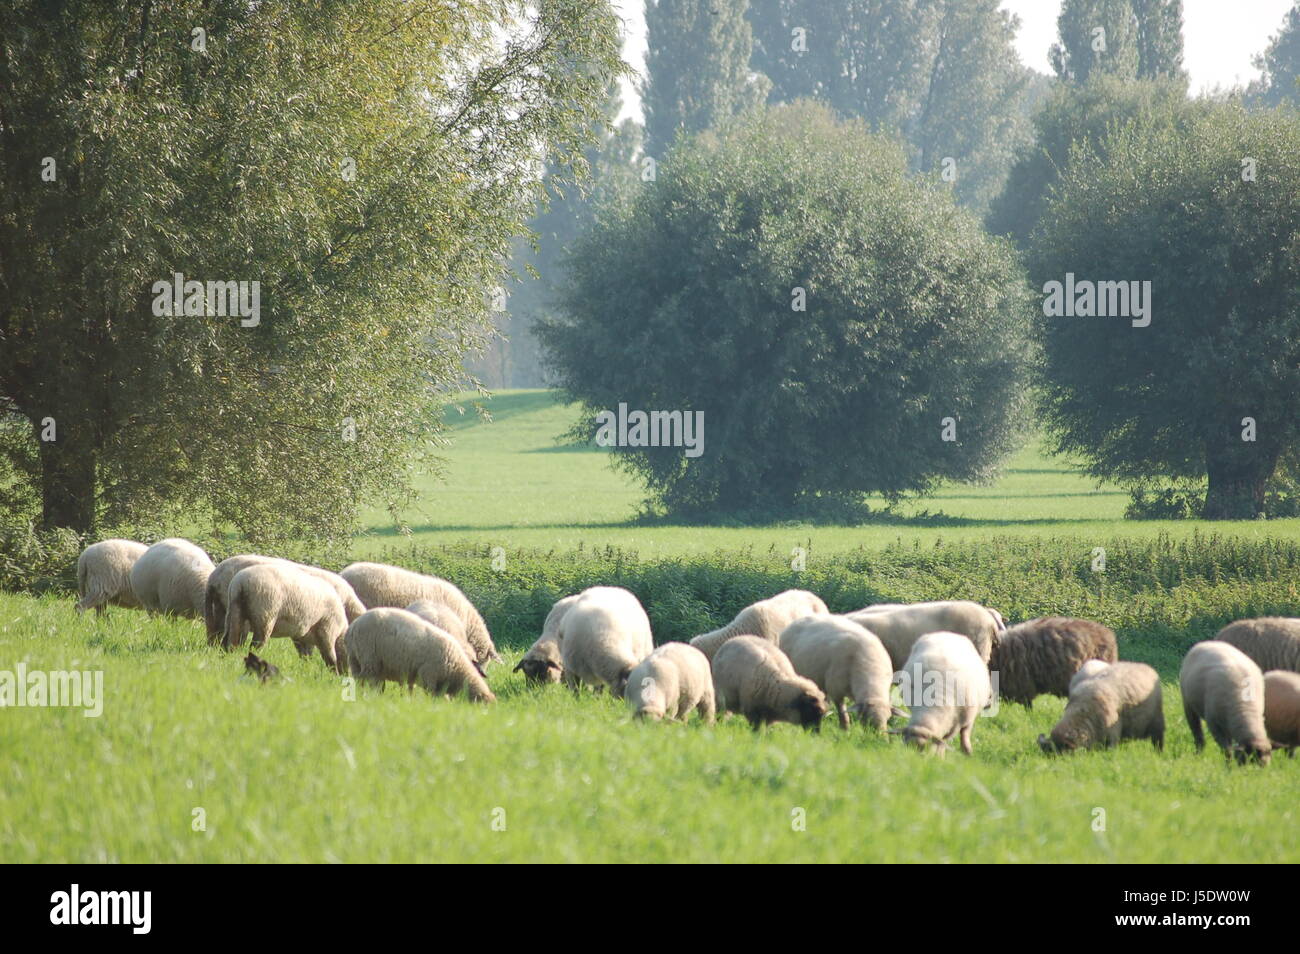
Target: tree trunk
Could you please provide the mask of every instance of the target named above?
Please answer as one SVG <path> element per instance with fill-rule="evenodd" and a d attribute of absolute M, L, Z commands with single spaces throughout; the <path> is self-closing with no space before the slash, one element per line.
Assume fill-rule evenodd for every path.
<path fill-rule="evenodd" d="M 1265 489 L 1276 468 L 1279 454 L 1276 450 L 1254 442 L 1246 442 L 1239 440 L 1207 448 L 1207 467 L 1208 485 L 1203 518 L 1209 520 L 1242 519 L 1255 519 L 1264 509 Z"/>
<path fill-rule="evenodd" d="M 69 528 L 79 533 L 87 533 L 93 529 L 95 513 L 96 467 L 93 448 L 76 441 L 74 429 L 63 422 L 57 421 L 56 440 L 40 442 L 42 508 L 41 529 Z M 41 439 L 42 427 L 38 422 L 35 426 L 37 441 Z"/>

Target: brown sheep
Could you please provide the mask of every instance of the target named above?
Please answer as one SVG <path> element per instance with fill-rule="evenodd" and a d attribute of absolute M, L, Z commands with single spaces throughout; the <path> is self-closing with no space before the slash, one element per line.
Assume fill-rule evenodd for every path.
<path fill-rule="evenodd" d="M 1281 670 L 1300 672 L 1300 619 L 1276 617 L 1265 617 L 1234 622 L 1221 630 L 1215 638 L 1236 647 L 1253 660 L 1262 671 Z"/>
<path fill-rule="evenodd" d="M 1300 744 L 1300 675 L 1287 671 L 1274 670 L 1264 674 L 1264 692 L 1265 726 L 1268 737 L 1275 747 L 1286 749 L 1290 757 L 1294 757 L 1296 747 Z"/>
<path fill-rule="evenodd" d="M 1116 636 L 1107 626 L 1089 620 L 1060 617 L 1045 617 L 1018 624 L 1000 633 L 994 641 L 989 663 L 990 672 L 996 674 L 998 692 L 1001 698 L 1032 708 L 1033 700 L 1039 693 L 1068 697 L 1071 679 L 1083 664 L 1094 659 L 1113 664 L 1118 658 Z"/>

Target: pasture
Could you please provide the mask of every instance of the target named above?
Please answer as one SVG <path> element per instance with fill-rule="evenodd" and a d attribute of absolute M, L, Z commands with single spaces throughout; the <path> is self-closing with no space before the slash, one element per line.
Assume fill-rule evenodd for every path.
<path fill-rule="evenodd" d="M 422 861 L 1295 862 L 1300 760 L 1278 756 L 1266 767 L 1229 768 L 1214 745 L 1196 756 L 1178 701 L 1177 668 L 1185 648 L 1233 618 L 1300 610 L 1300 551 L 1293 521 L 1217 525 L 1125 523 L 1123 493 L 1095 485 L 1032 447 L 990 488 L 949 488 L 889 520 L 863 528 L 805 525 L 709 528 L 638 525 L 631 520 L 641 494 L 595 450 L 553 447 L 573 414 L 542 392 L 508 392 L 490 401 L 494 424 L 456 416 L 445 483 L 424 481 L 410 537 L 393 533 L 378 514 L 352 554 L 390 560 L 456 580 L 481 608 L 506 661 L 487 672 L 499 703 L 485 707 L 398 691 L 348 690 L 315 659 L 299 659 L 286 640 L 273 640 L 264 654 L 283 670 L 281 680 L 264 686 L 243 675 L 242 659 L 206 647 L 200 622 L 149 618 L 131 609 L 78 617 L 67 593 L 0 594 L 0 670 L 102 670 L 103 713 L 91 719 L 75 708 L 14 708 L 0 721 L 0 862 L 60 861 L 299 862 Z M 794 584 L 813 589 L 839 612 L 873 601 L 966 597 L 989 603 L 1013 620 L 1056 612 L 1096 618 L 1117 630 L 1121 658 L 1149 662 L 1161 673 L 1168 730 L 1164 753 L 1134 742 L 1113 751 L 1047 758 L 1034 742 L 1056 722 L 1064 701 L 1041 696 L 1031 711 L 1009 704 L 976 723 L 974 756 L 923 757 L 858 725 L 843 734 L 829 718 L 818 735 L 782 724 L 756 736 L 739 717 L 715 725 L 637 725 L 622 704 L 598 694 L 527 688 L 511 670 L 555 598 L 594 582 L 625 584 L 641 596 L 660 640 L 686 637 L 723 622 L 750 600 Z M 808 549 L 805 571 L 788 565 L 795 545 Z M 1108 552 L 1105 573 L 1092 571 L 1093 548 Z M 925 507 L 945 517 L 918 520 Z"/>

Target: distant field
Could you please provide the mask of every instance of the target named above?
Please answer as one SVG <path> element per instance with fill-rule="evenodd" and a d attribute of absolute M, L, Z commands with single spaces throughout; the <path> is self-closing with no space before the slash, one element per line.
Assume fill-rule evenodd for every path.
<path fill-rule="evenodd" d="M 550 391 L 502 391 L 482 403 L 492 415 L 492 423 L 481 422 L 470 402 L 449 406 L 446 417 L 451 427 L 445 480 L 418 479 L 420 502 L 402 517 L 413 532 L 407 538 L 396 533 L 387 514 L 377 510 L 365 515 L 371 532 L 357 541 L 356 552 L 366 554 L 401 545 L 470 541 L 509 548 L 559 548 L 614 546 L 635 551 L 645 558 L 737 548 L 782 552 L 810 544 L 821 553 L 880 547 L 892 542 L 975 541 L 994 535 L 1039 536 L 1078 536 L 1083 542 L 1116 537 L 1147 538 L 1163 532 L 1179 538 L 1211 526 L 1197 521 L 1123 521 L 1128 496 L 1118 488 L 1102 486 L 1036 446 L 1027 447 L 1010 461 L 1002 477 L 990 487 L 946 486 L 933 496 L 904 505 L 897 516 L 864 526 L 816 526 L 798 523 L 756 528 L 637 526 L 632 522 L 645 495 L 642 488 L 609 466 L 609 452 L 600 448 L 560 446 L 557 439 L 576 420 L 576 408 L 558 404 Z M 1213 531 L 1253 539 L 1300 536 L 1300 519 L 1213 524 Z M 923 511 L 942 516 L 919 519 Z"/>

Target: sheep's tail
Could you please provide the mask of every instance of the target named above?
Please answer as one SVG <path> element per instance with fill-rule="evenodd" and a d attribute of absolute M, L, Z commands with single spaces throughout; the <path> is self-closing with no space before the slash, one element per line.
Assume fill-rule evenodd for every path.
<path fill-rule="evenodd" d="M 1000 612 L 995 609 L 987 608 L 987 610 L 993 618 L 995 625 L 995 631 L 999 633 L 1003 632 L 1008 628 Z"/>
<path fill-rule="evenodd" d="M 224 648 L 228 650 L 242 643 L 244 625 L 247 612 L 244 603 L 245 597 L 242 589 L 236 590 L 232 587 L 228 595 L 228 600 L 224 644 Z"/>
<path fill-rule="evenodd" d="M 88 569 L 82 561 L 78 561 L 77 570 L 77 584 L 79 599 L 75 607 L 78 612 L 83 612 L 91 605 L 91 601 L 88 597 L 87 589 L 88 583 Z"/>
<path fill-rule="evenodd" d="M 217 617 L 217 587 L 210 585 L 205 585 L 205 590 L 203 614 L 207 636 L 209 644 L 214 644 L 221 631 L 220 623 Z"/>

